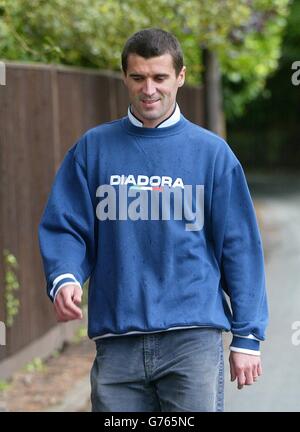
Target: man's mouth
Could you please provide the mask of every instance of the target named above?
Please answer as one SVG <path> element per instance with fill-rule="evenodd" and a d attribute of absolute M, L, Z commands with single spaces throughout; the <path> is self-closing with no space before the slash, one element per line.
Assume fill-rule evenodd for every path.
<path fill-rule="evenodd" d="M 159 101 L 159 99 L 153 100 L 143 100 L 142 98 L 141 102 L 146 106 L 150 106 L 154 104 Z"/>

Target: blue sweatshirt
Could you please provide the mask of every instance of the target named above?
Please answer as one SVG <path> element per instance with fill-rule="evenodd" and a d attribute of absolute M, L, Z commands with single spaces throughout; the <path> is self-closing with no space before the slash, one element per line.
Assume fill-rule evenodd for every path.
<path fill-rule="evenodd" d="M 226 142 L 212 133 L 192 123 L 182 116 L 176 123 L 164 128 L 142 128 L 132 124 L 128 117 L 104 124 L 87 131 L 67 153 L 57 173 L 39 228 L 40 244 L 47 284 L 47 292 L 52 301 L 63 286 L 71 282 L 81 286 L 89 277 L 88 314 L 88 334 L 91 339 L 135 333 L 144 333 L 198 327 L 213 327 L 233 332 L 231 350 L 259 355 L 259 341 L 264 340 L 268 317 L 262 244 L 253 206 L 242 167 Z"/>

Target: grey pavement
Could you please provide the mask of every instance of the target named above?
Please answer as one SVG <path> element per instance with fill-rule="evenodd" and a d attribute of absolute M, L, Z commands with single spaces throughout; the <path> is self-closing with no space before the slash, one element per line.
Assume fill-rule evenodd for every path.
<path fill-rule="evenodd" d="M 90 379 L 89 374 L 75 383 L 73 387 L 65 396 L 63 401 L 58 405 L 54 406 L 47 410 L 49 412 L 82 412 L 91 411 L 90 402 Z"/>
<path fill-rule="evenodd" d="M 296 328 L 300 328 L 300 189 L 298 180 L 294 181 L 290 178 L 290 184 L 287 180 L 284 187 L 279 178 L 271 188 L 270 194 L 267 185 L 260 189 L 256 200 L 262 225 L 263 239 L 266 250 L 266 274 L 270 313 L 270 322 L 267 332 L 267 339 L 262 345 L 263 374 L 258 382 L 241 390 L 236 390 L 236 384 L 229 381 L 229 362 L 226 358 L 225 405 L 226 411 L 269 411 L 273 412 L 288 411 L 300 411 L 300 343 L 300 334 L 297 338 Z M 294 322 L 295 328 L 292 328 Z"/>

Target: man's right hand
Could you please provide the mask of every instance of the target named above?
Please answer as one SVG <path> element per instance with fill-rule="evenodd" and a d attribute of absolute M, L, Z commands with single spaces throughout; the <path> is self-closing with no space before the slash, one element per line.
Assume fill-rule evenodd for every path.
<path fill-rule="evenodd" d="M 77 285 L 73 284 L 69 284 L 62 287 L 59 291 L 55 299 L 54 303 L 54 307 L 56 314 L 58 322 L 64 322 L 77 319 L 82 319 L 83 315 L 81 310 L 78 306 L 81 302 L 82 292 L 81 288 Z"/>

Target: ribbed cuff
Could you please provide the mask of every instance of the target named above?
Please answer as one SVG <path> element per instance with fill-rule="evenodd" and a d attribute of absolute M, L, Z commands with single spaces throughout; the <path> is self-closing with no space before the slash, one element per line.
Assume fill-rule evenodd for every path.
<path fill-rule="evenodd" d="M 248 353 L 250 354 L 259 355 L 260 353 L 260 341 L 250 335 L 245 337 L 241 337 L 233 334 L 233 338 L 231 343 L 230 348 L 233 351 L 241 352 L 252 351 Z"/>
<path fill-rule="evenodd" d="M 73 284 L 77 285 L 81 287 L 81 285 L 77 280 L 73 274 L 67 273 L 68 274 L 63 274 L 55 278 L 54 282 L 53 280 L 52 288 L 50 292 L 50 296 L 54 302 L 56 296 L 61 287 L 68 284 Z"/>

